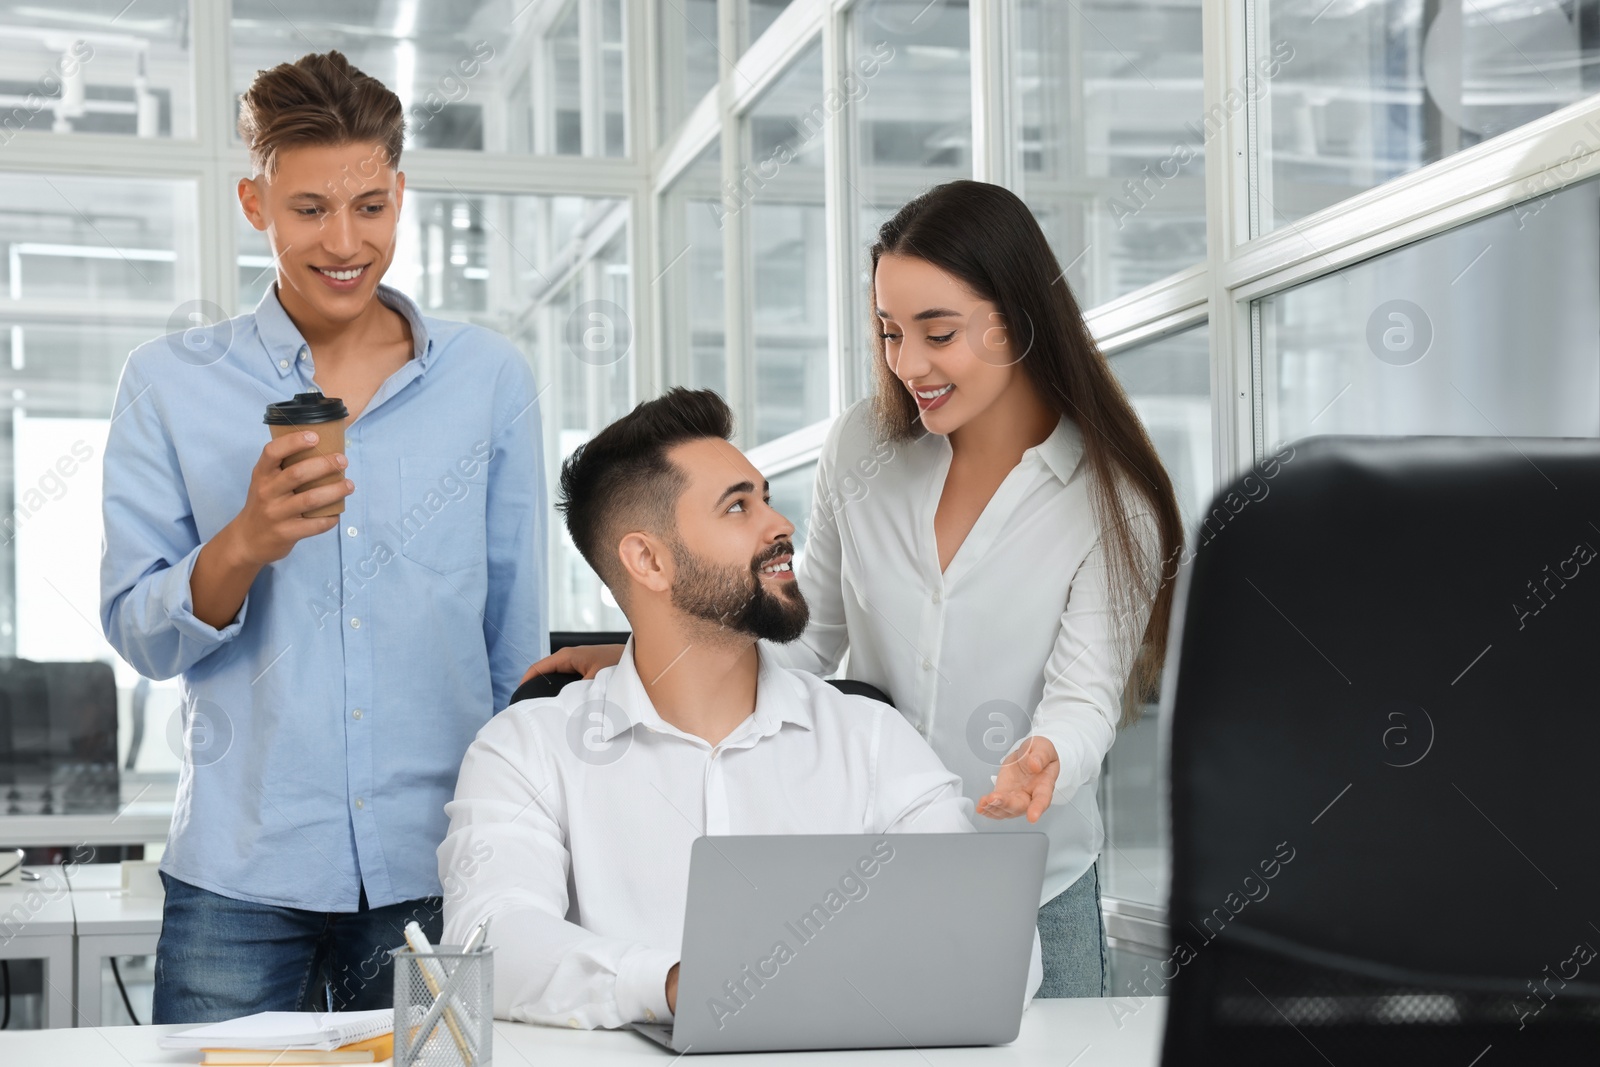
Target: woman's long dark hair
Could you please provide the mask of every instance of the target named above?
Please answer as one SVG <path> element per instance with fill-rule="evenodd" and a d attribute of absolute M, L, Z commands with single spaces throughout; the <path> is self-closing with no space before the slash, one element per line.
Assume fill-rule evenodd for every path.
<path fill-rule="evenodd" d="M 936 187 L 909 202 L 881 228 L 871 251 L 875 394 L 872 402 L 880 434 L 892 440 L 915 436 L 920 420 L 916 404 L 888 363 L 876 315 L 875 270 L 882 255 L 897 254 L 921 259 L 960 279 L 977 297 L 994 303 L 1012 345 L 1025 353 L 1019 362 L 1044 402 L 1077 425 L 1082 435 L 1093 503 L 1108 554 L 1111 601 L 1118 638 L 1134 638 L 1127 628 L 1136 608 L 1151 602 L 1151 612 L 1130 667 L 1121 716 L 1124 726 L 1137 719 L 1140 701 L 1153 698 L 1165 654 L 1174 583 L 1160 561 L 1178 558 L 1183 543 L 1182 523 L 1171 480 L 1126 395 L 1090 334 L 1057 260 L 1035 218 L 1021 199 L 1001 186 L 960 179 Z M 1129 490 L 1140 495 L 1157 522 L 1161 555 L 1153 559 L 1130 527 Z"/>

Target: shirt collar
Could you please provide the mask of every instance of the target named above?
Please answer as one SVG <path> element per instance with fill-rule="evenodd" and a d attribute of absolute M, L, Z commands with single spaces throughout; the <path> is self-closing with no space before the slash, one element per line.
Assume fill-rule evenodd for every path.
<path fill-rule="evenodd" d="M 607 703 L 602 718 L 602 740 L 608 741 L 638 725 L 688 738 L 693 737 L 662 719 L 647 694 L 634 660 L 634 636 L 630 634 L 619 663 L 600 673 L 608 675 L 603 683 L 602 698 Z M 801 680 L 791 675 L 764 646 L 764 642 L 757 641 L 758 667 L 756 702 L 750 718 L 758 735 L 764 737 L 777 733 L 786 721 L 811 730 L 814 725 L 809 693 Z M 731 739 L 748 726 L 743 722 L 727 735 Z"/>
<path fill-rule="evenodd" d="M 1073 420 L 1062 415 L 1053 431 L 1042 443 L 1024 452 L 1036 452 L 1048 467 L 1062 483 L 1066 484 L 1078 466 L 1084 449 L 1082 433 Z"/>
<path fill-rule="evenodd" d="M 302 335 L 282 306 L 277 294 L 277 286 L 274 282 L 259 301 L 255 311 L 256 327 L 272 369 L 282 378 L 294 370 L 296 362 L 306 345 Z M 405 317 L 410 326 L 413 340 L 413 357 L 418 363 L 419 373 L 427 370 L 434 351 L 431 339 L 419 309 L 410 298 L 398 290 L 380 283 L 376 290 L 376 298 Z"/>
<path fill-rule="evenodd" d="M 1084 447 L 1081 431 L 1071 419 L 1061 415 L 1052 433 L 1040 444 L 1024 450 L 1022 457 L 1025 461 L 1030 455 L 1038 457 L 1062 484 L 1066 484 L 1079 464 Z M 953 451 L 948 435 L 925 432 L 923 436 L 936 439 L 939 446 L 947 452 Z"/>

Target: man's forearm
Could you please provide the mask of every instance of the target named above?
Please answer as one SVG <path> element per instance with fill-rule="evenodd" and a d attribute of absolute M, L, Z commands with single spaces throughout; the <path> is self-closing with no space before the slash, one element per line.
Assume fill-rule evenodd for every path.
<path fill-rule="evenodd" d="M 261 567 L 243 560 L 235 547 L 232 524 L 224 528 L 201 548 L 191 574 L 190 587 L 194 615 L 208 625 L 220 630 L 232 622 L 243 605 L 250 588 Z"/>

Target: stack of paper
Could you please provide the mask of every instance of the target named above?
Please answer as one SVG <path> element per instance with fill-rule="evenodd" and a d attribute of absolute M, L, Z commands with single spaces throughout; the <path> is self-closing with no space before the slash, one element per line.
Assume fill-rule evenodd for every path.
<path fill-rule="evenodd" d="M 266 1012 L 159 1036 L 158 1043 L 162 1049 L 196 1049 L 204 1051 L 203 1064 L 306 1064 L 369 1063 L 392 1056 L 393 1009 L 359 1012 Z"/>

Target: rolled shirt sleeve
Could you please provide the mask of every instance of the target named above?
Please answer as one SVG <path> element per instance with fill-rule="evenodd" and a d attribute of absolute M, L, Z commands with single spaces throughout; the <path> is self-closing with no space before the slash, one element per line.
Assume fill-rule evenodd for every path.
<path fill-rule="evenodd" d="M 190 579 L 201 547 L 181 469 L 155 396 L 142 378 L 138 351 L 125 366 L 114 405 L 104 457 L 103 521 L 105 530 L 101 566 L 101 625 L 110 644 L 142 675 L 159 681 L 179 675 L 240 633 L 250 605 L 248 596 L 233 620 L 218 630 L 194 616 Z"/>
<path fill-rule="evenodd" d="M 495 1016 L 500 1018 L 578 1028 L 614 1028 L 637 1022 L 669 1018 L 664 982 L 679 954 L 626 939 L 597 935 L 567 920 L 570 859 L 566 846 L 564 800 L 555 765 L 543 755 L 540 739 L 512 712 L 494 718 L 469 748 L 458 779 L 455 798 L 445 806 L 451 826 L 438 852 L 441 881 L 446 886 L 444 942 L 460 944 L 480 920 L 492 917 L 490 932 L 495 951 Z M 477 864 L 472 857 L 492 857 Z"/>
<path fill-rule="evenodd" d="M 847 702 L 862 705 L 863 711 L 874 715 L 872 804 L 866 824 L 881 833 L 906 833 L 977 832 L 971 821 L 974 810 L 973 801 L 964 795 L 960 777 L 946 769 L 934 751 L 901 714 L 881 702 L 853 695 Z"/>

